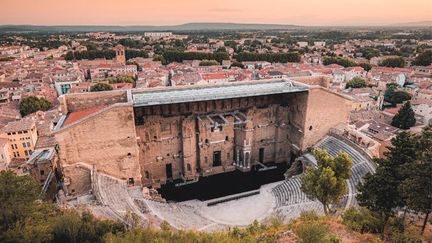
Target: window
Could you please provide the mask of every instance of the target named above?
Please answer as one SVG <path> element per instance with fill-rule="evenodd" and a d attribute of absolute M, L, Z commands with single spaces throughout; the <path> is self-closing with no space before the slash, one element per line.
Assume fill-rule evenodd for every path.
<path fill-rule="evenodd" d="M 18 152 L 16 152 L 18 158 L 19 156 L 20 158 L 20 153 Z"/>
<path fill-rule="evenodd" d="M 11 148 L 14 149 L 14 145 L 12 143 Z"/>
<path fill-rule="evenodd" d="M 26 143 L 24 142 L 23 141 L 22 145 L 25 149 L 26 147 Z"/>
<path fill-rule="evenodd" d="M 228 141 L 229 139 L 229 137 L 227 135 L 225 138 L 225 141 Z"/>
<path fill-rule="evenodd" d="M 214 168 L 216 166 L 221 166 L 221 151 L 214 151 L 213 154 L 213 164 Z"/>
<path fill-rule="evenodd" d="M 189 171 L 190 173 L 191 169 L 191 165 L 189 164 L 187 164 L 187 171 Z"/>
<path fill-rule="evenodd" d="M 17 157 L 16 152 L 13 152 L 14 159 L 15 158 Z"/>
<path fill-rule="evenodd" d="M 43 176 L 44 174 L 44 170 L 40 170 L 40 175 Z"/>
<path fill-rule="evenodd" d="M 32 155 L 33 151 L 31 150 L 29 150 L 29 154 Z"/>
<path fill-rule="evenodd" d="M 24 151 L 26 157 L 27 156 L 29 155 L 27 150 Z"/>
<path fill-rule="evenodd" d="M 145 175 L 146 179 L 149 179 L 150 176 L 148 171 L 145 171 Z"/>
<path fill-rule="evenodd" d="M 162 123 L 161 126 L 161 132 L 164 133 L 171 133 L 171 124 L 169 123 Z"/>
<path fill-rule="evenodd" d="M 309 128 L 309 130 L 310 132 L 313 128 L 311 125 Z"/>
<path fill-rule="evenodd" d="M 27 142 L 27 147 L 30 147 L 30 142 Z"/>

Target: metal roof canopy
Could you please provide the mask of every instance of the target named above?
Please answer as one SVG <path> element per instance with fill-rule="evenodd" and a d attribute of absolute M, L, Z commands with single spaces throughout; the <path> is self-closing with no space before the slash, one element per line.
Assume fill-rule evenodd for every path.
<path fill-rule="evenodd" d="M 223 99 L 249 97 L 267 95 L 309 91 L 309 86 L 288 80 L 274 80 L 269 81 L 239 82 L 235 84 L 212 86 L 200 86 L 184 88 L 159 90 L 143 91 L 132 94 L 133 106 L 138 107 L 157 105 L 183 103 L 190 102 L 216 100 Z"/>

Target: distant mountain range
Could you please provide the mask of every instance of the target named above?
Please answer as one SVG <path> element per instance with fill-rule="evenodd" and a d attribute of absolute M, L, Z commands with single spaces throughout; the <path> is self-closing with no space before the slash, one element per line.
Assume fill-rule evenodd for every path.
<path fill-rule="evenodd" d="M 92 25 L 73 25 L 53 26 L 31 25 L 0 25 L 0 32 L 133 32 L 156 31 L 228 31 L 241 30 L 245 31 L 260 30 L 289 30 L 305 28 L 306 29 L 314 29 L 333 28 L 330 26 L 304 26 L 294 25 L 272 24 L 257 24 L 235 23 L 185 23 L 187 24 L 162 26 L 146 25 L 114 26 Z M 393 24 L 381 27 L 387 27 L 391 28 L 398 27 L 432 27 L 432 21 L 423 21 L 421 22 L 414 22 Z M 338 26 L 345 28 L 354 28 L 356 27 L 344 26 Z M 380 26 L 370 26 L 375 28 Z"/>
<path fill-rule="evenodd" d="M 104 32 L 112 32 L 155 31 L 201 31 L 234 30 L 281 30 L 298 28 L 301 26 L 274 24 L 252 24 L 230 23 L 187 23 L 187 24 L 164 26 L 137 25 L 125 26 L 90 26 L 84 25 L 80 26 L 76 25 L 54 26 L 24 25 L 0 25 L 0 32 L 25 32 L 29 31 L 46 32 L 87 32 L 91 31 Z"/>
<path fill-rule="evenodd" d="M 390 25 L 390 26 L 397 27 L 432 27 L 432 21 L 418 21 L 420 22 L 415 22 L 399 23 Z"/>

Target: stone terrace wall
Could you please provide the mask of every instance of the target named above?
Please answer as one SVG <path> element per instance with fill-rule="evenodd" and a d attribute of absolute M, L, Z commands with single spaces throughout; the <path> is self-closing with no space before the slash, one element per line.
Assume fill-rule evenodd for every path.
<path fill-rule="evenodd" d="M 102 106 L 106 106 L 118 103 L 127 103 L 127 91 L 120 90 L 118 91 L 92 92 L 88 93 L 70 94 L 65 95 L 60 97 L 61 110 L 65 114 L 71 112 L 83 110 L 96 107 Z"/>
<path fill-rule="evenodd" d="M 84 119 L 79 123 L 64 127 L 55 133 L 55 137 L 59 144 L 59 153 L 62 165 L 71 165 L 77 163 L 83 163 L 91 166 L 95 165 L 97 170 L 120 179 L 125 179 L 134 178 L 135 183 L 139 184 L 141 180 L 140 168 L 138 160 L 139 156 L 136 138 L 133 110 L 132 106 L 125 104 L 118 104 L 110 107 Z M 65 177 L 69 176 L 65 171 Z M 73 183 L 73 178 L 70 179 Z"/>
<path fill-rule="evenodd" d="M 303 146 L 303 150 L 315 144 L 325 136 L 327 135 L 330 129 L 340 124 L 348 124 L 351 110 L 351 105 L 352 101 L 350 99 L 321 87 L 311 87 L 307 104 L 306 122 Z"/>
<path fill-rule="evenodd" d="M 290 80 L 291 80 L 303 83 L 309 85 L 316 85 L 321 86 L 327 88 L 329 87 L 331 79 L 329 76 L 325 76 L 321 75 L 323 76 L 314 76 L 296 77 L 291 77 Z"/>

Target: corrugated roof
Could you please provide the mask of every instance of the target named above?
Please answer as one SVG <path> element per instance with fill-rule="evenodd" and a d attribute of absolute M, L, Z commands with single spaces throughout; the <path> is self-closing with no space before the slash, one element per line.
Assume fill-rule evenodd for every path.
<path fill-rule="evenodd" d="M 277 94 L 289 93 L 306 91 L 309 89 L 308 86 L 287 80 L 274 80 L 270 81 L 265 81 L 243 82 L 228 85 L 208 86 L 196 86 L 189 88 L 168 89 L 160 90 L 143 91 L 141 92 L 133 93 L 133 105 L 137 107 L 166 104 L 183 103 L 187 102 L 204 101 L 222 99 L 248 97 Z"/>

